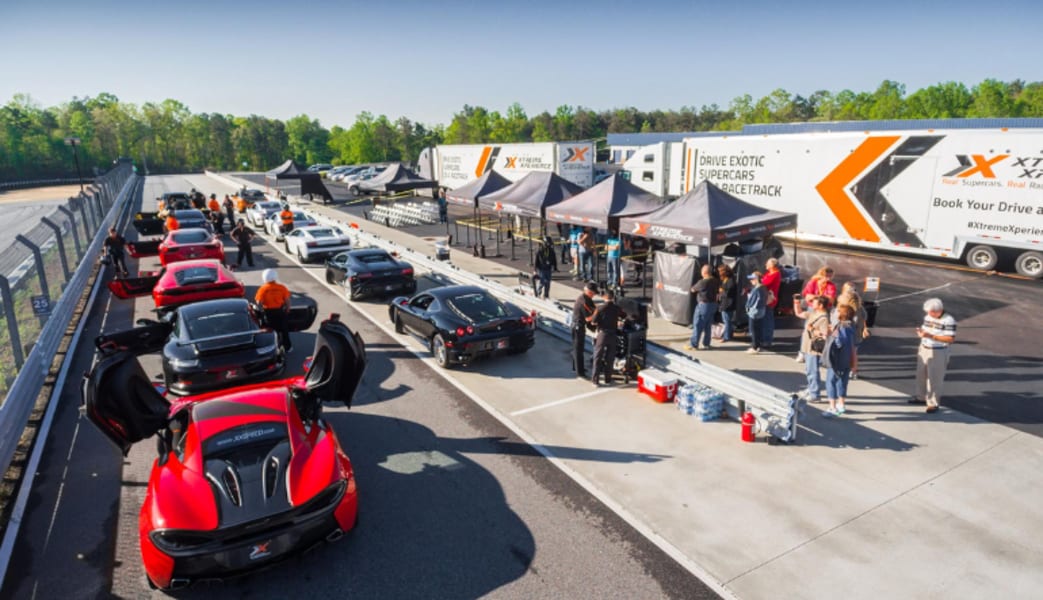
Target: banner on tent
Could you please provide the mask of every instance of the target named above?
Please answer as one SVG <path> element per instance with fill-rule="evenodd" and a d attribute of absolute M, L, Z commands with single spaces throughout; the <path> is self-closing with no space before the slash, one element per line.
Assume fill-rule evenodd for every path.
<path fill-rule="evenodd" d="M 690 325 L 692 321 L 693 301 L 690 291 L 695 279 L 699 262 L 694 257 L 660 252 L 655 254 L 654 281 L 652 303 L 654 314 L 676 324 Z"/>

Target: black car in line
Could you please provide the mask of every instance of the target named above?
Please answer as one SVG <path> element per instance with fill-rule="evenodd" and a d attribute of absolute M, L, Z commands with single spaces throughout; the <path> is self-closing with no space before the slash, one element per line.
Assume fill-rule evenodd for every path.
<path fill-rule="evenodd" d="M 162 350 L 164 383 L 170 393 L 184 395 L 215 389 L 280 374 L 285 364 L 285 354 L 277 341 L 277 334 L 264 324 L 263 314 L 243 298 L 201 301 L 185 305 L 166 315 L 163 321 L 139 320 L 140 326 L 127 330 L 99 336 L 94 343 L 102 351 L 143 345 L 153 352 Z M 300 331 L 311 327 L 317 313 L 317 307 L 313 301 L 302 305 L 299 298 L 287 317 L 289 331 Z"/>
<path fill-rule="evenodd" d="M 326 279 L 328 283 L 340 283 L 345 286 L 348 300 L 355 300 L 364 296 L 386 296 L 392 293 L 413 294 L 416 290 L 416 283 L 413 266 L 407 262 L 396 259 L 384 250 L 376 248 L 365 248 L 340 253 L 326 261 Z"/>
<path fill-rule="evenodd" d="M 398 333 L 409 331 L 427 340 L 438 364 L 447 369 L 456 364 L 468 364 L 479 358 L 503 354 L 522 354 L 534 345 L 535 318 L 516 306 L 502 302 L 480 287 L 474 286 L 446 286 L 425 291 L 410 297 L 396 297 L 389 306 L 389 317 Z"/>

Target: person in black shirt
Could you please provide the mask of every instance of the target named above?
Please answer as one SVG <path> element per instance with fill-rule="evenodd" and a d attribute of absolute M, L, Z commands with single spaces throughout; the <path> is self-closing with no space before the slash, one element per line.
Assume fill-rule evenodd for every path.
<path fill-rule="evenodd" d="M 576 300 L 573 306 L 571 328 L 573 347 L 573 369 L 579 378 L 586 378 L 585 359 L 584 355 L 586 338 L 585 331 L 589 324 L 588 319 L 595 311 L 593 298 L 597 291 L 597 285 L 592 282 L 586 284 L 583 292 Z"/>
<path fill-rule="evenodd" d="M 125 261 L 125 249 L 126 241 L 123 237 L 119 235 L 115 227 L 110 227 L 109 234 L 104 240 L 103 245 L 106 257 L 109 256 L 116 271 L 117 275 L 127 276 L 128 272 Z"/>
<path fill-rule="evenodd" d="M 723 326 L 722 342 L 732 341 L 732 337 L 734 332 L 733 323 L 738 303 L 738 289 L 733 270 L 727 265 L 722 264 L 718 268 L 718 273 L 720 280 L 719 308 L 722 318 Z"/>
<path fill-rule="evenodd" d="M 702 278 L 692 286 L 691 293 L 695 294 L 697 303 L 693 315 L 693 332 L 688 345 L 684 346 L 684 350 L 693 350 L 700 347 L 700 341 L 704 349 L 710 349 L 712 324 L 718 307 L 718 300 L 721 283 L 713 274 L 711 267 L 707 264 L 703 266 L 701 272 Z"/>
<path fill-rule="evenodd" d="M 595 387 L 599 386 L 599 376 L 604 375 L 606 384 L 611 383 L 614 359 L 618 346 L 617 332 L 619 321 L 625 314 L 614 301 L 614 292 L 610 289 L 606 289 L 602 296 L 604 301 L 589 319 L 590 322 L 597 330 L 594 351 L 592 381 Z"/>
<path fill-rule="evenodd" d="M 250 267 L 254 266 L 252 251 L 251 242 L 255 236 L 253 230 L 245 226 L 244 219 L 239 219 L 235 227 L 229 234 L 235 242 L 238 250 L 237 263 L 237 267 L 241 267 L 244 260 L 245 259 Z"/>
<path fill-rule="evenodd" d="M 552 271 L 557 271 L 557 258 L 553 248 L 552 239 L 548 236 L 542 240 L 540 247 L 535 256 L 533 277 L 535 281 L 534 292 L 537 297 L 549 298 L 549 293 L 552 277 Z"/>

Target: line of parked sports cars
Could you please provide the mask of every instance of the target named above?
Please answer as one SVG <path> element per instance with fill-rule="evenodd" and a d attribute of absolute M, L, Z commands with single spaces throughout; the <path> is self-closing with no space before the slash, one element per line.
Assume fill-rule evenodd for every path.
<path fill-rule="evenodd" d="M 225 264 L 223 245 L 206 225 L 181 228 L 158 239 L 144 239 L 155 232 L 151 214 L 139 215 L 133 222 L 143 239 L 127 246 L 134 257 L 159 256 L 161 270 L 112 280 L 108 288 L 120 299 L 152 295 L 157 318 L 141 320 L 129 330 L 102 334 L 94 341 L 99 355 L 82 386 L 86 416 L 126 454 L 134 443 L 155 436 L 158 450 L 139 517 L 140 550 L 149 585 L 174 590 L 198 581 L 231 577 L 267 565 L 353 530 L 357 517 L 357 491 L 352 465 L 322 413 L 323 402 L 350 405 L 366 365 L 365 342 L 334 314 L 321 323 L 304 374 L 285 376 L 286 356 L 263 312 L 245 298 L 245 287 Z M 397 295 L 389 304 L 389 318 L 398 332 L 410 331 L 427 342 L 439 365 L 447 367 L 488 356 L 526 352 L 534 343 L 534 317 L 475 286 L 449 286 L 418 292 L 413 266 L 378 248 L 350 248 L 350 239 L 336 228 L 314 224 L 295 229 L 283 241 L 288 252 L 303 261 L 326 255 L 326 282 L 342 285 L 348 300 Z M 318 312 L 314 300 L 294 295 L 286 321 L 291 332 L 311 328 Z M 162 353 L 163 384 L 152 382 L 137 359 L 141 354 Z M 282 209 L 257 200 L 242 207 L 251 223 L 265 222 Z M 330 229 L 336 245 L 308 232 L 314 228 Z"/>

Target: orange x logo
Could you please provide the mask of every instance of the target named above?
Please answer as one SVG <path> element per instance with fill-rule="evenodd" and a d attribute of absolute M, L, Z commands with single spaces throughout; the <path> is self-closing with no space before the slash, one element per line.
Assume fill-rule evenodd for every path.
<path fill-rule="evenodd" d="M 1010 155 L 998 155 L 990 160 L 986 159 L 983 155 L 970 155 L 976 166 L 958 175 L 959 178 L 965 178 L 979 172 L 985 178 L 994 178 L 996 177 L 991 167 L 996 163 L 1008 157 Z"/>
<path fill-rule="evenodd" d="M 505 168 L 516 168 L 517 157 L 505 157 Z"/>

